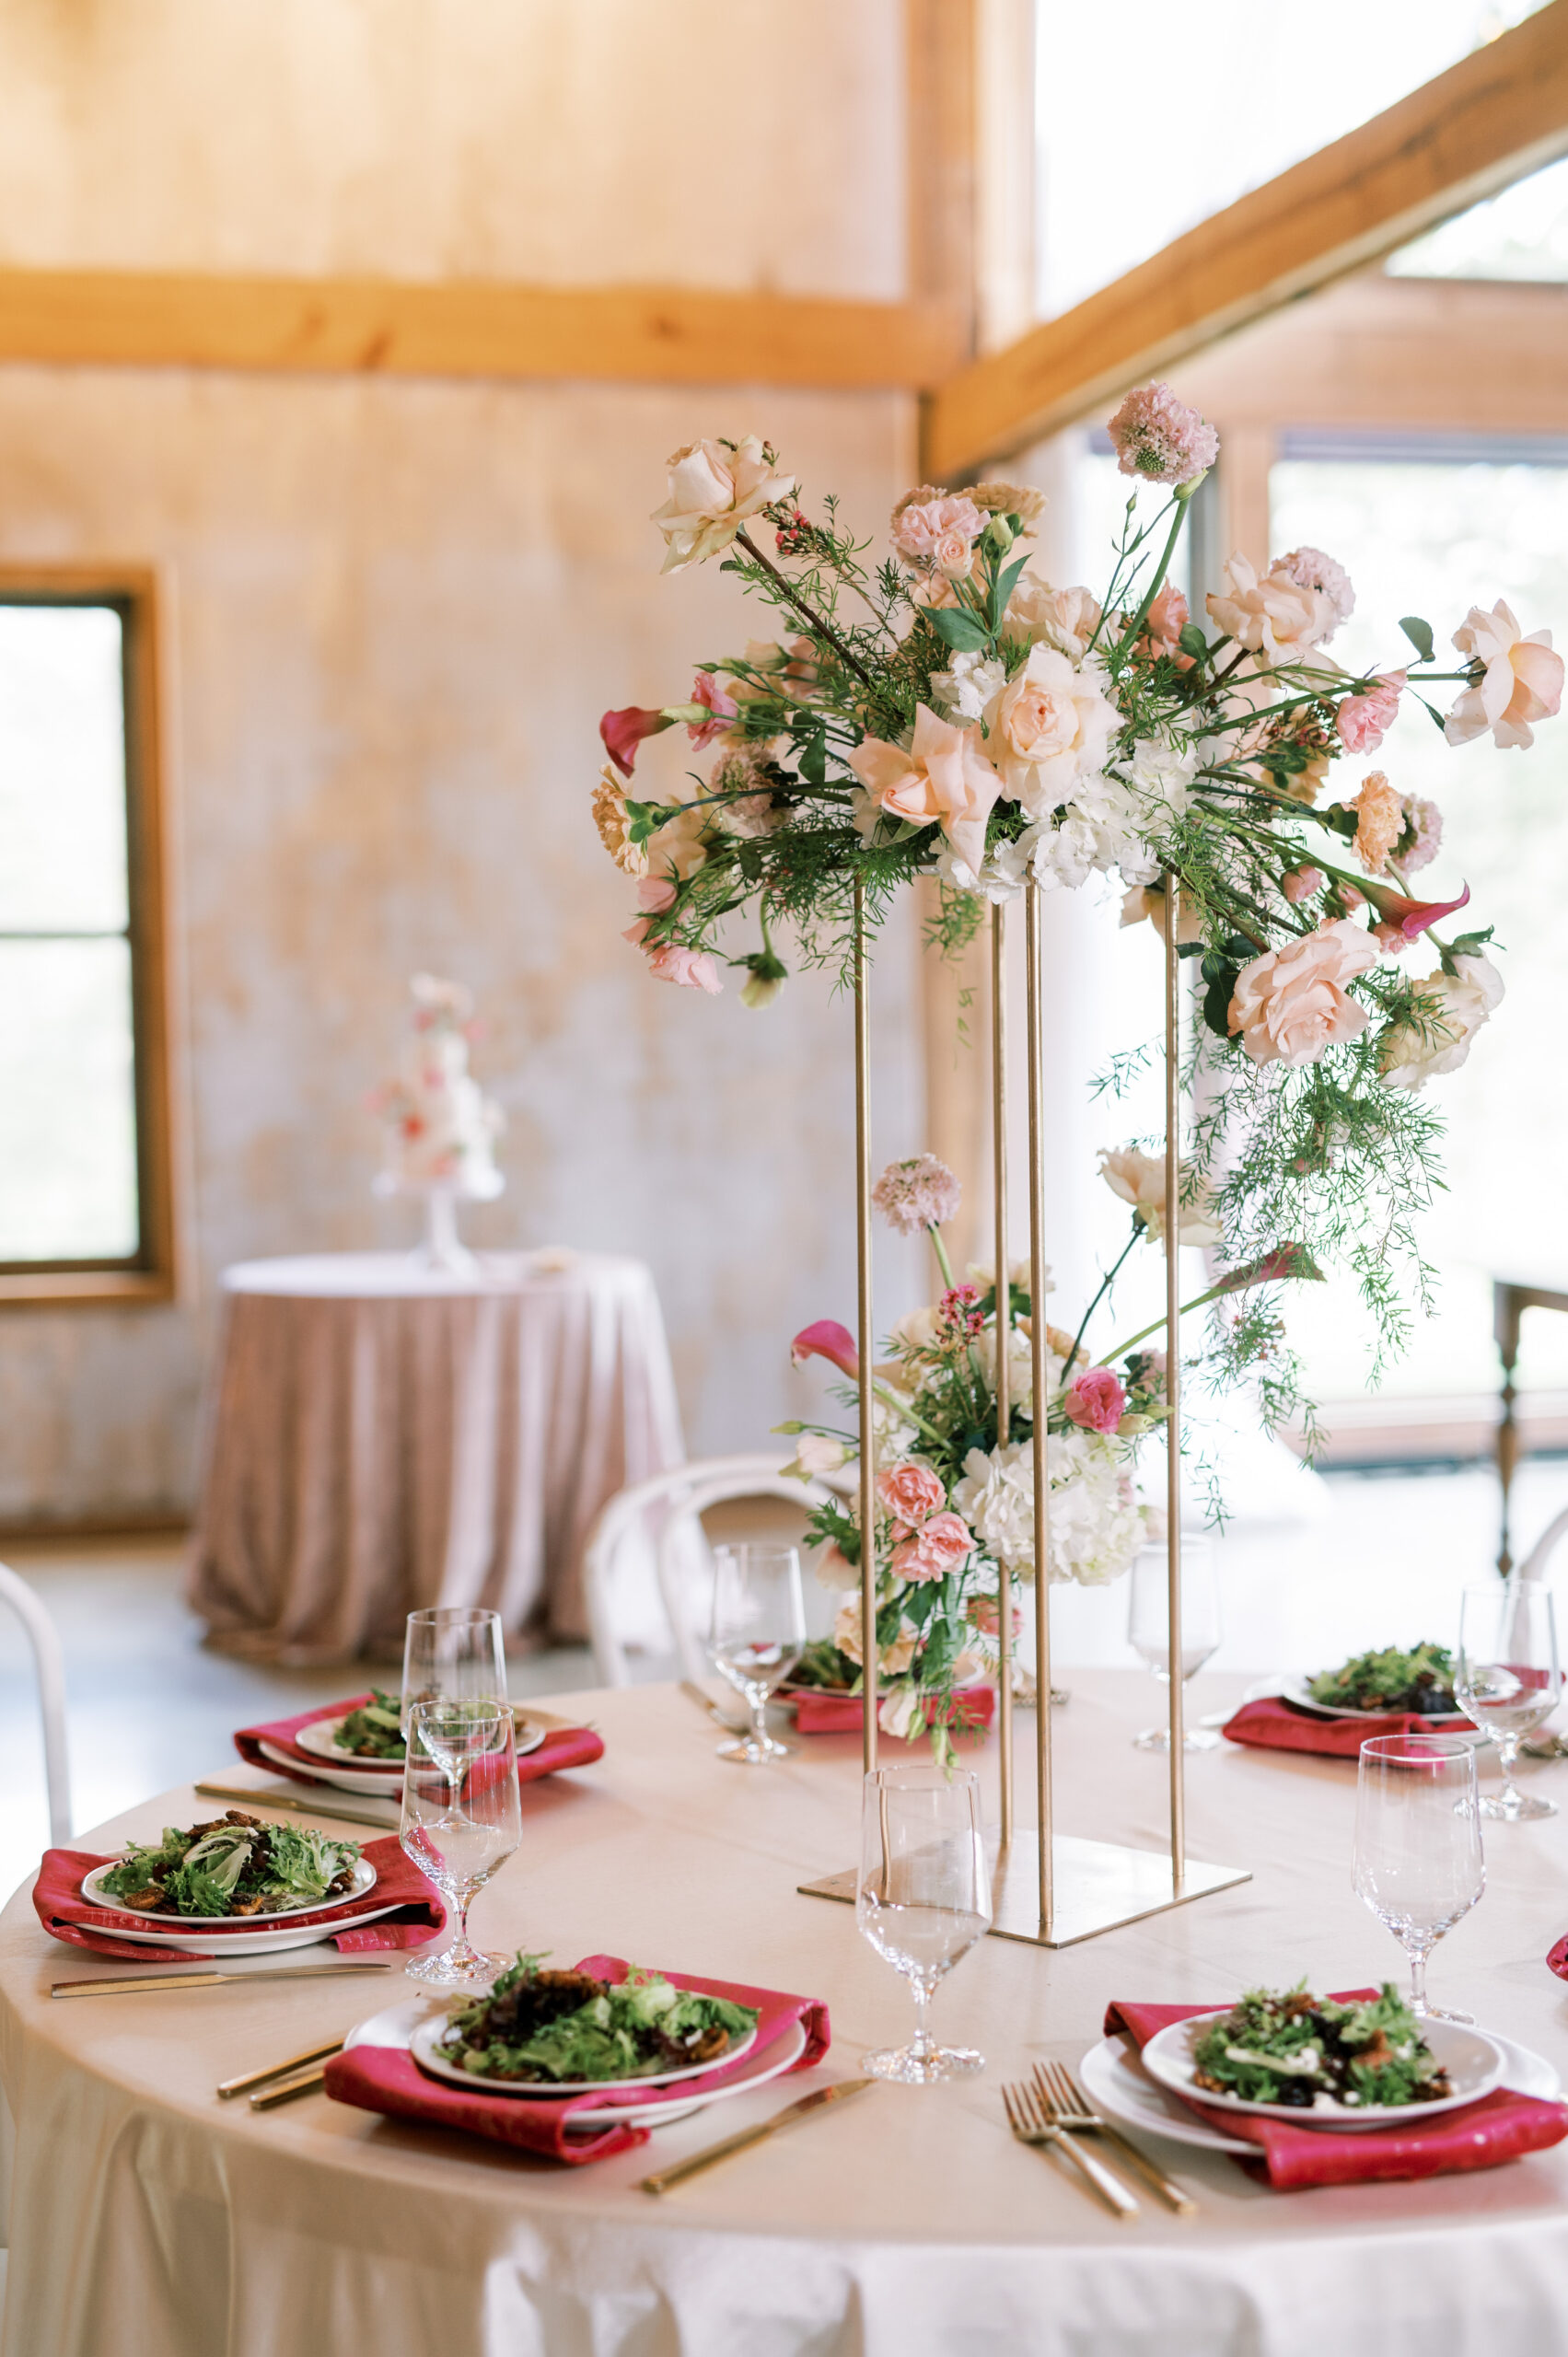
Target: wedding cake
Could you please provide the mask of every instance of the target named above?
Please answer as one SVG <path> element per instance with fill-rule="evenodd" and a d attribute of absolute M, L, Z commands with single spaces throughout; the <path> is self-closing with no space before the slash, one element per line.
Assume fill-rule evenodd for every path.
<path fill-rule="evenodd" d="M 384 1123 L 384 1162 L 377 1190 L 385 1194 L 444 1192 L 470 1200 L 489 1200 L 500 1194 L 505 1182 L 494 1160 L 494 1140 L 505 1124 L 501 1108 L 484 1097 L 468 1069 L 473 997 L 465 986 L 424 972 L 412 977 L 412 1018 L 398 1074 L 376 1092 L 372 1105 Z"/>

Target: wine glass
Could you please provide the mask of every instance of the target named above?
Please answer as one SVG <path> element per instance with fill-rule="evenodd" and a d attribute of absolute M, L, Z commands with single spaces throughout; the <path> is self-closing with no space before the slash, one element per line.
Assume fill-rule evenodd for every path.
<path fill-rule="evenodd" d="M 911 1982 L 916 2008 L 916 2032 L 910 2046 L 865 2055 L 861 2068 L 871 2076 L 923 2084 L 983 2070 L 985 2059 L 975 2049 L 939 2048 L 930 2036 L 927 2009 L 936 1984 L 988 1930 L 992 1920 L 991 1888 L 982 1832 L 979 1779 L 975 1773 L 924 1765 L 874 1771 L 864 1779 L 861 1865 L 856 1896 L 857 1927 L 874 1948 Z"/>
<path fill-rule="evenodd" d="M 765 1730 L 764 1713 L 771 1695 L 797 1662 L 807 1639 L 797 1550 L 746 1543 L 715 1547 L 713 1602 L 708 1654 L 714 1667 L 745 1698 L 753 1717 L 750 1731 L 737 1741 L 718 1746 L 718 1758 L 743 1764 L 763 1764 L 790 1756 L 791 1747 L 772 1738 Z"/>
<path fill-rule="evenodd" d="M 401 1698 L 402 1726 L 406 1743 L 412 1705 L 421 1701 L 439 1699 L 505 1705 L 508 1700 L 502 1623 L 499 1612 L 482 1608 L 441 1607 L 415 1610 L 407 1617 Z"/>
<path fill-rule="evenodd" d="M 457 1920 L 451 1945 L 436 1956 L 413 1957 L 405 1968 L 409 1976 L 428 1984 L 460 1987 L 488 1983 L 512 1958 L 476 1950 L 468 1938 L 467 1915 L 474 1895 L 520 1844 L 521 1817 L 513 1716 L 510 1707 L 439 1699 L 416 1702 L 409 1713 L 400 1836 L 405 1853 L 438 1888 Z"/>
<path fill-rule="evenodd" d="M 1413 1733 L 1369 1738 L 1361 1745 L 1353 1873 L 1354 1891 L 1401 1943 L 1411 1964 L 1412 2013 L 1469 2024 L 1470 2014 L 1429 2006 L 1425 1987 L 1426 1959 L 1436 1942 L 1478 1902 L 1485 1881 L 1474 1748 L 1469 1738 Z"/>
<path fill-rule="evenodd" d="M 1552 1599 L 1539 1583 L 1514 1578 L 1467 1588 L 1463 1592 L 1455 1694 L 1463 1710 L 1478 1726 L 1496 1734 L 1503 1778 L 1502 1793 L 1480 1800 L 1482 1817 L 1512 1822 L 1556 1815 L 1556 1805 L 1544 1797 L 1519 1793 L 1513 1782 L 1520 1737 L 1552 1714 L 1561 1697 L 1562 1676 L 1559 1662 Z"/>
<path fill-rule="evenodd" d="M 1128 1634 L 1131 1644 L 1159 1680 L 1168 1686 L 1170 1672 L 1167 1553 L 1164 1542 L 1140 1548 L 1133 1558 L 1130 1579 Z M 1221 1643 L 1221 1622 L 1213 1547 L 1205 1538 L 1183 1538 L 1180 1541 L 1181 1585 L 1181 1676 L 1185 1684 L 1210 1657 Z M 1222 1737 L 1213 1730 L 1201 1725 L 1184 1727 L 1184 1751 L 1201 1751 L 1216 1747 Z M 1144 1730 L 1132 1739 L 1137 1747 L 1168 1752 L 1170 1746 L 1168 1724 Z"/>

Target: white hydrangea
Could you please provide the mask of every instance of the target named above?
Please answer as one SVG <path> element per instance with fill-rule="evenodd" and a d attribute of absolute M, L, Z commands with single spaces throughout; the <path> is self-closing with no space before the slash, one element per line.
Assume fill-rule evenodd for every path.
<path fill-rule="evenodd" d="M 1077 1431 L 1051 1435 L 1048 1447 L 1051 1480 L 1049 1564 L 1051 1584 L 1103 1585 L 1118 1577 L 1128 1568 L 1143 1537 L 1143 1526 L 1123 1450 L 1109 1435 Z M 970 1450 L 964 1477 L 954 1488 L 953 1504 L 990 1552 L 1017 1576 L 1033 1577 L 1035 1536 L 1031 1441 L 990 1451 Z"/>
<path fill-rule="evenodd" d="M 930 690 L 950 720 L 978 722 L 1006 682 L 1005 667 L 995 657 L 984 657 L 977 651 L 955 653 L 948 670 L 931 674 Z"/>

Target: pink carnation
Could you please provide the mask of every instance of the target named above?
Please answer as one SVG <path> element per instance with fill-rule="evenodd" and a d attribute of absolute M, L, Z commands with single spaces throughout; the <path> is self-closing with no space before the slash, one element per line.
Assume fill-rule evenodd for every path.
<path fill-rule="evenodd" d="M 1115 1432 L 1126 1409 L 1126 1395 L 1121 1381 L 1106 1367 L 1094 1367 L 1078 1376 L 1067 1392 L 1063 1406 L 1068 1420 L 1080 1427 L 1104 1434 Z"/>
<path fill-rule="evenodd" d="M 938 1514 L 894 1549 L 889 1563 L 895 1575 L 907 1582 L 944 1579 L 972 1550 L 975 1542 L 970 1527 L 958 1514 L 949 1511 Z"/>
<path fill-rule="evenodd" d="M 956 1215 L 961 1198 L 961 1185 L 950 1169 L 936 1157 L 929 1154 L 889 1164 L 872 1190 L 872 1200 L 890 1227 L 902 1236 L 914 1236 L 923 1228 L 938 1225 Z"/>
<path fill-rule="evenodd" d="M 1346 570 L 1322 551 L 1306 545 L 1275 561 L 1271 570 L 1277 575 L 1283 575 L 1303 588 L 1318 591 L 1328 598 L 1339 623 L 1348 620 L 1354 608 L 1354 590 Z"/>
<path fill-rule="evenodd" d="M 998 1634 L 1000 1627 L 1000 1610 L 998 1597 L 987 1595 L 971 1597 L 966 1608 L 966 1615 L 971 1626 L 981 1634 L 994 1637 Z M 1012 1612 L 1012 1627 L 1015 1639 L 1020 1632 L 1024 1622 L 1021 1608 L 1015 1603 Z"/>
<path fill-rule="evenodd" d="M 1161 382 L 1130 392 L 1109 421 L 1108 429 L 1118 452 L 1121 472 L 1176 485 L 1190 482 L 1214 465 L 1218 450 L 1217 433 L 1200 414 L 1179 401 L 1165 383 Z"/>
<path fill-rule="evenodd" d="M 973 542 L 984 528 L 988 518 L 967 495 L 935 494 L 923 500 L 912 499 L 895 509 L 891 522 L 891 539 L 895 551 L 911 563 L 935 564 L 951 578 L 968 571 Z"/>
<path fill-rule="evenodd" d="M 947 1505 L 947 1490 L 939 1476 L 929 1467 L 912 1460 L 885 1469 L 877 1475 L 877 1489 L 881 1504 L 895 1519 L 895 1537 L 906 1538 Z"/>
<path fill-rule="evenodd" d="M 1146 633 L 1140 650 L 1152 660 L 1165 657 L 1172 660 L 1179 670 L 1192 669 L 1195 658 L 1180 649 L 1180 632 L 1187 627 L 1191 618 L 1187 598 L 1178 586 L 1167 581 L 1151 602 L 1146 618 Z"/>
<path fill-rule="evenodd" d="M 1443 819 L 1437 806 L 1428 798 L 1407 795 L 1405 802 L 1407 828 L 1414 835 L 1411 847 L 1400 854 L 1400 866 L 1406 875 L 1421 870 L 1434 858 L 1441 843 L 1443 832 Z"/>
<path fill-rule="evenodd" d="M 715 716 L 705 722 L 687 724 L 689 737 L 694 746 L 701 748 L 726 733 L 728 723 L 738 715 L 738 702 L 720 684 L 714 673 L 699 671 L 695 676 L 691 702 L 708 710 Z"/>
<path fill-rule="evenodd" d="M 1376 751 L 1397 714 L 1400 697 L 1407 679 L 1403 670 L 1377 676 L 1373 686 L 1365 695 L 1347 697 L 1340 703 L 1336 716 L 1336 729 L 1347 751 L 1355 756 Z"/>
<path fill-rule="evenodd" d="M 684 987 L 698 988 L 713 995 L 722 994 L 722 986 L 714 959 L 710 953 L 695 951 L 679 945 L 666 944 L 656 947 L 647 954 L 648 971 L 655 977 Z"/>
<path fill-rule="evenodd" d="M 1286 873 L 1282 879 L 1282 888 L 1285 900 L 1293 905 L 1298 905 L 1322 890 L 1326 881 L 1324 872 L 1315 866 L 1305 865 Z"/>

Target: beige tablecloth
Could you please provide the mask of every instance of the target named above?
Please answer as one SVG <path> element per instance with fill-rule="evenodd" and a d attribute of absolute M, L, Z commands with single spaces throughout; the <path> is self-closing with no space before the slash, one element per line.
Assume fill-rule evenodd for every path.
<path fill-rule="evenodd" d="M 541 1627 L 559 1639 L 583 1637 L 580 1555 L 598 1510 L 617 1491 L 683 1460 L 679 1414 L 659 1306 L 649 1271 L 639 1261 L 597 1255 L 482 1255 L 472 1279 L 420 1271 L 409 1256 L 356 1253 L 243 1263 L 226 1271 L 224 1327 L 208 1413 L 205 1469 L 193 1545 L 189 1598 L 221 1643 L 297 1666 L 400 1650 L 407 1611 L 437 1603 L 495 1607 L 512 1632 Z"/>
<path fill-rule="evenodd" d="M 1192 1761 L 1188 1798 L 1193 1854 L 1252 1865 L 1252 1882 L 1059 1953 L 985 1939 L 937 1994 L 935 2026 L 989 2056 L 983 2078 L 924 2090 L 885 2086 L 655 2202 L 635 2189 L 640 2176 L 778 2107 L 773 2088 L 660 2131 L 652 2145 L 576 2172 L 309 2098 L 269 2115 L 215 2102 L 215 2082 L 292 2053 L 401 1998 L 410 1983 L 324 1982 L 51 2004 L 48 1983 L 96 1968 L 40 1933 L 24 1893 L 0 1917 L 0 2061 L 18 2125 L 5 2357 L 1489 2357 L 1568 2346 L 1568 2145 L 1482 2176 L 1276 2195 L 1223 2157 L 1162 2142 L 1159 2153 L 1202 2203 L 1191 2223 L 1153 2206 L 1123 2226 L 1091 2204 L 1056 2161 L 1012 2143 L 998 2087 L 1042 2055 L 1075 2061 L 1098 2035 L 1107 1997 L 1222 2001 L 1260 1979 L 1342 1987 L 1403 1970 L 1399 1948 L 1350 1891 L 1353 1769 L 1231 1748 Z M 554 1699 L 598 1722 L 608 1752 L 594 1769 L 528 1789 L 522 1849 L 474 1907 L 474 1931 L 489 1945 L 526 1943 L 564 1963 L 595 1950 L 823 1995 L 832 2007 L 833 2050 L 789 2093 L 853 2073 L 861 2051 L 909 2031 L 907 1991 L 857 1934 L 852 1909 L 796 1895 L 796 1884 L 855 1858 L 859 1752 L 853 1738 L 818 1738 L 778 1771 L 745 1771 L 714 1760 L 715 1732 L 668 1686 Z M 1542 1960 L 1568 1920 L 1568 1824 L 1487 1828 L 1488 1895 L 1435 1952 L 1433 1993 L 1563 2063 L 1568 1993 Z M 1141 1672 L 1079 1673 L 1057 1724 L 1062 1830 L 1155 1844 L 1164 1836 L 1164 1762 L 1130 1746 L 1156 1696 Z M 91 1839 L 148 1834 L 199 1805 L 190 1791 L 159 1796 Z M 1240 1680 L 1199 1678 L 1195 1709 L 1235 1697 Z M 1539 1786 L 1568 1801 L 1568 1770 L 1539 1768 Z"/>

